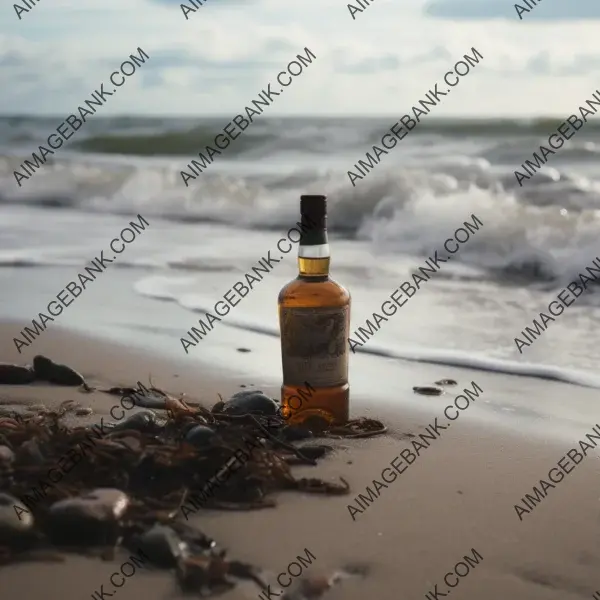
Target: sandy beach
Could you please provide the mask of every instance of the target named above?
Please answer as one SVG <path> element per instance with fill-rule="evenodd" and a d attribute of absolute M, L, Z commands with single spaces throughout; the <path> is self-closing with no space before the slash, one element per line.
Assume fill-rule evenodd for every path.
<path fill-rule="evenodd" d="M 589 405 L 595 391 L 559 383 L 518 377 L 521 391 L 506 376 L 444 367 L 426 366 L 415 382 L 413 364 L 400 369 L 400 394 L 409 397 L 415 384 L 442 377 L 456 378 L 460 386 L 439 397 L 419 397 L 422 411 L 368 405 L 366 401 L 353 397 L 351 416 L 375 415 L 390 428 L 381 438 L 335 441 L 335 453 L 315 467 L 295 467 L 295 475 L 318 476 L 335 482 L 341 476 L 352 486 L 349 496 L 319 497 L 296 493 L 277 494 L 277 508 L 251 512 L 198 511 L 189 520 L 213 537 L 235 557 L 277 574 L 307 549 L 315 558 L 305 574 L 331 576 L 334 572 L 358 565 L 366 575 L 343 580 L 326 593 L 329 599 L 444 597 L 452 584 L 453 597 L 503 599 L 509 596 L 531 600 L 566 600 L 589 597 L 599 586 L 600 547 L 597 540 L 599 462 L 594 448 L 578 463 L 561 461 L 568 473 L 520 518 L 513 506 L 532 491 L 565 454 L 591 431 L 600 418 L 590 409 L 587 424 L 574 425 L 571 442 L 547 434 L 542 417 L 527 425 L 516 412 L 511 419 L 511 430 L 492 420 L 473 420 L 466 415 L 480 411 L 484 403 L 509 402 L 520 394 L 580 397 Z M 47 355 L 80 371 L 92 385 L 130 385 L 151 375 L 156 386 L 210 406 L 216 401 L 218 392 L 226 397 L 248 383 L 234 373 L 220 372 L 142 352 L 115 343 L 83 337 L 57 328 L 36 341 L 35 352 Z M 5 598 L 14 589 L 23 600 L 45 597 L 67 600 L 90 596 L 112 573 L 115 565 L 81 557 L 70 557 L 64 564 L 42 563 L 17 564 L 0 570 L 0 590 Z M 95 410 L 93 416 L 80 419 L 82 423 L 106 417 L 115 399 L 98 391 L 87 395 L 73 388 L 38 385 L 0 387 L 1 404 L 16 407 L 42 403 L 52 408 L 68 398 Z M 141 569 L 121 589 L 128 595 L 149 598 L 178 597 L 171 576 Z M 471 389 L 474 380 L 483 391 L 464 412 L 447 410 L 451 423 L 444 417 L 444 410 L 464 388 Z M 253 585 L 242 585 L 223 597 L 258 598 L 259 590 Z M 374 489 L 373 479 L 391 481 L 365 504 L 366 486 Z M 0 361 L 15 362 L 14 348 L 4 343 L 0 351 Z M 413 442 L 429 438 L 436 423 L 438 435 L 415 453 Z M 14 324 L 0 325 L 2 340 L 7 340 Z M 277 388 L 264 390 L 277 396 Z M 24 353 L 23 363 L 33 359 Z M 350 512 L 348 506 L 364 507 Z"/>

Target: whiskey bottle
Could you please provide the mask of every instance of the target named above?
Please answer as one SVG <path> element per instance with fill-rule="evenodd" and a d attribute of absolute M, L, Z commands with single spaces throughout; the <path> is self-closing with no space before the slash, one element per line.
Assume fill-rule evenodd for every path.
<path fill-rule="evenodd" d="M 329 277 L 330 256 L 326 223 L 326 197 L 321 195 L 303 195 L 300 200 L 301 222 L 301 236 L 298 253 L 299 275 L 281 289 L 278 299 L 283 377 L 283 384 L 281 389 L 282 415 L 288 422 L 297 424 L 313 418 L 323 419 L 329 424 L 343 424 L 349 420 L 348 345 L 351 297 L 348 291 Z"/>

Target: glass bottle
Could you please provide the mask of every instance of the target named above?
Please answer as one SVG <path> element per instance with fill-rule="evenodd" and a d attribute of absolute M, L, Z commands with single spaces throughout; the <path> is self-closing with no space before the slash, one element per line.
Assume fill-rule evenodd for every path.
<path fill-rule="evenodd" d="M 281 289 L 278 299 L 283 375 L 283 384 L 281 390 L 282 413 L 289 423 L 301 423 L 313 417 L 324 419 L 330 424 L 345 424 L 349 419 L 349 389 L 348 376 L 350 308 L 351 298 L 347 290 L 329 277 L 330 255 L 327 233 L 326 210 L 326 195 L 303 195 L 300 200 L 301 222 L 302 233 L 298 251 L 299 275 Z"/>

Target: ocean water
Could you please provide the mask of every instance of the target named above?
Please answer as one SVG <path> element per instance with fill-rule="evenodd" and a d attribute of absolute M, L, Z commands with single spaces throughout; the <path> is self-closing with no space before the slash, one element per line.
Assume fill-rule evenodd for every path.
<path fill-rule="evenodd" d="M 513 172 L 554 132 L 559 121 L 429 121 L 413 131 L 354 187 L 346 175 L 396 119 L 288 118 L 257 120 L 187 187 L 179 174 L 230 119 L 113 118 L 91 120 L 20 188 L 12 173 L 63 120 L 16 116 L 0 118 L 0 315 L 28 324 L 47 303 L 139 213 L 151 224 L 60 318 L 56 324 L 94 332 L 109 326 L 135 339 L 132 331 L 160 331 L 161 348 L 191 359 L 224 360 L 219 348 L 262 344 L 278 335 L 276 304 L 278 289 L 297 272 L 294 250 L 186 356 L 179 339 L 262 257 L 266 255 L 298 220 L 301 193 L 325 193 L 328 197 L 328 218 L 333 276 L 352 292 L 352 331 L 365 324 L 365 320 L 466 221 L 475 215 L 483 224 L 451 259 L 359 350 L 380 361 L 413 360 L 560 379 L 600 388 L 596 368 L 600 355 L 600 288 L 592 285 L 528 347 L 519 352 L 514 340 L 574 277 L 600 255 L 600 130 L 591 121 L 557 152 L 534 178 L 519 186 Z M 279 357 L 274 356 L 259 368 L 279 371 Z"/>

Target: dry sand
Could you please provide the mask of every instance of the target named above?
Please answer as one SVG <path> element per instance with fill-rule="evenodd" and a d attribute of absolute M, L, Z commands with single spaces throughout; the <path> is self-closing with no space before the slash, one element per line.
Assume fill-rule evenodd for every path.
<path fill-rule="evenodd" d="M 327 600 L 376 598 L 384 600 L 422 598 L 438 584 L 438 592 L 448 591 L 442 577 L 474 549 L 483 557 L 450 593 L 465 600 L 504 600 L 509 597 L 526 600 L 573 600 L 592 597 L 593 590 L 600 589 L 600 548 L 598 524 L 600 469 L 595 449 L 520 522 L 513 508 L 577 441 L 575 436 L 572 444 L 526 440 L 516 419 L 513 433 L 457 420 L 428 449 L 353 522 L 346 506 L 373 481 L 411 441 L 407 434 L 419 435 L 429 423 L 405 411 L 373 411 L 390 427 L 390 434 L 376 439 L 340 442 L 336 453 L 315 467 L 296 468 L 295 473 L 335 479 L 342 475 L 352 487 L 350 496 L 322 497 L 288 493 L 278 495 L 278 508 L 245 513 L 204 511 L 190 518 L 234 557 L 278 573 L 307 548 L 316 558 L 305 573 L 326 575 L 346 565 L 357 564 L 367 566 L 366 578 L 346 580 L 326 594 Z M 151 375 L 156 385 L 175 394 L 186 392 L 189 398 L 212 404 L 218 392 L 227 397 L 244 383 L 231 374 L 204 369 L 195 362 L 173 363 L 121 347 L 55 330 L 45 332 L 21 360 L 28 363 L 35 352 L 45 354 L 82 372 L 91 384 L 130 385 Z M 117 565 L 75 556 L 62 564 L 37 563 L 13 565 L 0 569 L 0 599 L 81 600 L 105 584 L 104 590 L 114 590 L 107 580 Z M 107 414 L 115 399 L 101 393 L 85 394 L 71 388 L 38 386 L 0 386 L 1 403 L 56 405 L 69 398 L 94 409 L 96 419 Z M 138 571 L 115 595 L 148 600 L 178 597 L 173 578 L 161 572 Z M 10 327 L 3 323 L 0 330 L 4 343 L 0 349 L 0 361 L 17 362 Z M 221 598 L 259 598 L 255 588 L 241 586 Z M 444 376 L 454 377 L 467 386 L 464 371 L 444 368 Z M 600 411 L 581 432 L 581 439 L 600 419 Z M 424 397 L 423 401 L 447 405 L 446 399 Z M 353 417 L 362 413 L 360 406 L 353 406 Z M 507 378 L 496 376 L 497 386 Z"/>

